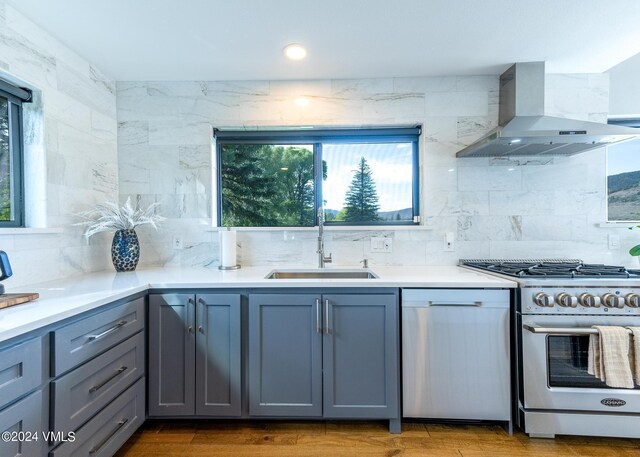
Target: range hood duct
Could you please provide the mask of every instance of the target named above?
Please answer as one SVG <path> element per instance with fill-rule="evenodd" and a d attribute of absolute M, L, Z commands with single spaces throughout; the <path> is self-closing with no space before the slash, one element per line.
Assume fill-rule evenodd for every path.
<path fill-rule="evenodd" d="M 548 116 L 544 116 L 544 81 L 545 75 L 544 62 L 515 63 L 500 76 L 499 111 L 499 126 L 477 141 L 457 153 L 456 157 L 548 156 L 568 156 L 638 137 L 640 130 L 628 127 Z"/>

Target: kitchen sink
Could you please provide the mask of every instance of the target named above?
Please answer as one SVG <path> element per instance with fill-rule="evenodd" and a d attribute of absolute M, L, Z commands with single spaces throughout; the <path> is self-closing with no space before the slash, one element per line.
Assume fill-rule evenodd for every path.
<path fill-rule="evenodd" d="M 379 276 L 370 270 L 364 269 L 343 270 L 335 269 L 313 269 L 309 270 L 274 270 L 267 275 L 264 279 L 379 279 Z"/>

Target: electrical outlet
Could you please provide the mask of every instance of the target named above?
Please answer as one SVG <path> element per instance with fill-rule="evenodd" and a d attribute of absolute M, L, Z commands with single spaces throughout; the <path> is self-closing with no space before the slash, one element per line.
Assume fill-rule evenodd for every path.
<path fill-rule="evenodd" d="M 392 252 L 392 239 L 385 237 L 371 237 L 371 252 L 377 252 L 388 253 Z"/>
<path fill-rule="evenodd" d="M 444 238 L 444 246 L 443 250 L 447 252 L 451 252 L 455 251 L 455 236 L 454 232 L 446 232 Z"/>
<path fill-rule="evenodd" d="M 182 237 L 180 236 L 174 235 L 172 241 L 172 245 L 174 249 L 181 250 L 184 248 L 183 241 Z"/>
<path fill-rule="evenodd" d="M 620 237 L 619 235 L 615 235 L 609 234 L 608 237 L 608 248 L 611 250 L 620 248 Z"/>

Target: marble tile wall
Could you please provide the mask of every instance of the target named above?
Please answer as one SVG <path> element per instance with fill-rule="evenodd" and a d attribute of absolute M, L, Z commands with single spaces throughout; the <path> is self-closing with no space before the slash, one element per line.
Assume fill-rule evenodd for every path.
<path fill-rule="evenodd" d="M 639 238 L 635 232 L 598 226 L 605 220 L 605 149 L 565 158 L 457 159 L 454 154 L 496 125 L 498 110 L 498 78 L 489 76 L 453 76 L 443 77 L 303 81 L 163 82 L 117 82 L 118 145 L 120 198 L 134 197 L 146 203 L 159 201 L 169 219 L 158 233 L 148 232 L 143 235 L 143 260 L 144 264 L 217 266 L 218 262 L 217 234 L 209 229 L 212 201 L 211 179 L 212 161 L 211 128 L 235 126 L 338 125 L 356 126 L 419 123 L 424 126 L 420 144 L 422 215 L 428 219 L 428 230 L 343 231 L 329 232 L 326 244 L 337 265 L 355 265 L 364 255 L 372 259 L 372 265 L 428 265 L 453 264 L 463 257 L 581 257 L 588 261 L 630 263 L 626 250 Z M 545 101 L 548 114 L 606 122 L 609 84 L 608 75 L 548 75 Z M 245 265 L 315 263 L 315 232 L 257 231 L 238 233 L 240 262 Z M 370 253 L 370 236 L 393 237 L 393 253 Z M 444 232 L 455 232 L 456 252 L 443 252 Z M 620 249 L 608 249 L 608 234 L 621 237 Z M 172 249 L 173 236 L 183 237 L 185 249 Z M 301 108 L 294 101 L 303 96 L 310 102 Z"/>
<path fill-rule="evenodd" d="M 110 268 L 109 235 L 96 236 L 88 244 L 82 235 L 82 229 L 71 224 L 78 221 L 73 215 L 95 203 L 118 199 L 116 96 L 115 82 L 2 0 L 0 0 L 0 72 L 3 77 L 13 79 L 34 89 L 35 103 L 24 105 L 25 119 L 25 153 L 30 163 L 25 167 L 28 202 L 28 221 L 32 226 L 60 228 L 62 233 L 30 234 L 0 234 L 0 248 L 8 253 L 13 267 L 14 276 L 6 281 L 7 290 L 26 284 L 80 274 L 86 272 Z"/>

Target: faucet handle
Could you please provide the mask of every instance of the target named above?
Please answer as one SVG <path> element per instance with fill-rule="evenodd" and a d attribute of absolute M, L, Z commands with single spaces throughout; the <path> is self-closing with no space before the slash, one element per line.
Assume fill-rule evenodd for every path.
<path fill-rule="evenodd" d="M 364 257 L 360 262 L 358 262 L 363 264 L 363 268 L 368 268 L 368 263 L 369 259 L 365 257 L 365 259 Z"/>
<path fill-rule="evenodd" d="M 329 256 L 324 258 L 324 262 L 327 263 L 332 263 L 332 253 L 329 253 Z"/>

